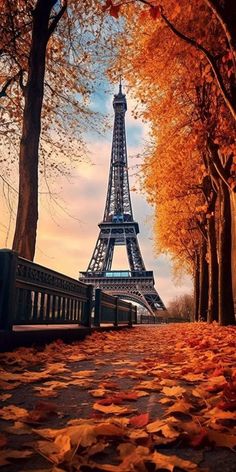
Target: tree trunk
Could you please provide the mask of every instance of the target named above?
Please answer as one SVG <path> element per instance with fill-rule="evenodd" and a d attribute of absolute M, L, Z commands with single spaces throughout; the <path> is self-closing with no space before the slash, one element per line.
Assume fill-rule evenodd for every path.
<path fill-rule="evenodd" d="M 234 307 L 233 299 L 232 282 L 231 252 L 231 218 L 230 197 L 227 185 L 220 179 L 219 180 L 220 213 L 219 234 L 219 324 L 224 325 L 235 324 Z"/>
<path fill-rule="evenodd" d="M 235 0 L 228 0 L 224 2 L 223 6 L 221 6 L 223 13 L 224 19 L 231 37 L 232 41 L 232 45 L 235 51 L 236 49 L 236 32 L 235 28 L 236 20 L 236 5 Z"/>
<path fill-rule="evenodd" d="M 199 301 L 198 316 L 198 320 L 202 320 L 206 321 L 207 320 L 208 298 L 208 264 L 206 259 L 207 249 L 207 243 L 205 238 L 202 238 L 202 243 L 200 251 L 200 263 L 199 286 Z"/>
<path fill-rule="evenodd" d="M 215 218 L 214 214 L 208 218 L 207 223 L 208 245 L 208 254 L 209 264 L 208 268 L 209 274 L 209 280 L 208 307 L 207 320 L 210 323 L 214 321 L 214 320 L 218 321 L 218 267 L 217 252 L 216 235 L 215 222 Z"/>
<path fill-rule="evenodd" d="M 232 236 L 232 258 L 231 256 L 232 264 L 232 286 L 234 302 L 235 311 L 236 313 L 236 193 L 231 192 L 230 198 L 231 200 L 231 216 Z"/>
<path fill-rule="evenodd" d="M 50 0 L 38 0 L 33 15 L 32 39 L 29 59 L 28 74 L 28 78 L 24 94 L 25 100 L 22 135 L 20 146 L 19 167 L 19 194 L 17 214 L 13 248 L 20 255 L 33 261 L 35 250 L 38 214 L 38 159 L 39 143 L 41 127 L 41 115 L 44 87 L 45 65 L 46 50 L 48 38 L 48 29 L 51 9 L 56 1 Z"/>
<path fill-rule="evenodd" d="M 195 252 L 194 271 L 194 320 L 195 322 L 198 321 L 199 302 L 199 296 L 200 290 L 199 283 L 199 255 L 197 251 Z"/>

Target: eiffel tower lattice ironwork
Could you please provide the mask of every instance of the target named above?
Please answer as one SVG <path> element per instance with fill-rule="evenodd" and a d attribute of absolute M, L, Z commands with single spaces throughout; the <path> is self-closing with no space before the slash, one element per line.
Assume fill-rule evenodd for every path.
<path fill-rule="evenodd" d="M 139 229 L 138 223 L 134 221 L 131 203 L 128 174 L 127 161 L 126 132 L 125 134 L 125 115 L 127 108 L 126 96 L 122 92 L 122 87 L 120 82 L 119 89 L 119 93 L 114 96 L 113 105 L 115 114 L 109 180 L 108 189 L 103 220 L 99 225 L 100 231 L 94 251 L 90 262 L 87 271 L 80 273 L 80 280 L 93 285 L 121 298 L 129 299 L 142 305 L 154 316 L 160 310 L 165 310 L 165 307 L 161 299 L 154 286 L 154 279 L 152 271 L 146 271 L 145 265 L 141 253 L 137 236 Z M 115 245 L 124 245 L 126 246 L 130 270 L 124 271 L 112 270 L 112 264 L 114 249 Z"/>

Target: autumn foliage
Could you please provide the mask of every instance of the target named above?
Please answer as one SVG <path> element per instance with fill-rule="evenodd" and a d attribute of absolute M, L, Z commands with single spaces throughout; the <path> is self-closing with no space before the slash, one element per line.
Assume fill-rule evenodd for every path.
<path fill-rule="evenodd" d="M 195 289 L 195 319 L 219 320 L 221 324 L 235 323 L 232 291 L 231 248 L 232 225 L 236 224 L 232 217 L 230 202 L 235 201 L 235 161 L 236 157 L 235 138 L 235 98 L 236 80 L 235 57 L 235 33 L 232 27 L 236 15 L 234 2 L 202 1 L 197 5 L 182 0 L 177 3 L 171 0 L 166 0 L 159 4 L 152 2 L 132 2 L 128 5 L 120 3 L 120 14 L 127 22 L 119 42 L 119 56 L 110 71 L 111 77 L 115 78 L 118 67 L 131 87 L 132 92 L 142 105 L 136 114 L 151 124 L 151 141 L 146 150 L 142 183 L 148 199 L 154 206 L 154 227 L 157 251 L 171 253 L 175 267 L 188 270 L 193 274 Z"/>
<path fill-rule="evenodd" d="M 1 400 L 0 417 L 1 428 L 0 443 L 1 452 L 0 466 L 17 463 L 26 471 L 36 466 L 42 470 L 130 471 L 168 470 L 173 472 L 177 467 L 184 471 L 215 470 L 217 458 L 227 457 L 228 470 L 234 471 L 236 439 L 234 428 L 236 404 L 235 329 L 199 323 L 199 324 L 170 325 L 148 328 L 142 327 L 115 333 L 96 333 L 82 342 L 67 346 L 60 341 L 50 344 L 43 350 L 21 348 L 12 353 L 1 354 Z M 13 438 L 17 438 L 15 447 Z"/>

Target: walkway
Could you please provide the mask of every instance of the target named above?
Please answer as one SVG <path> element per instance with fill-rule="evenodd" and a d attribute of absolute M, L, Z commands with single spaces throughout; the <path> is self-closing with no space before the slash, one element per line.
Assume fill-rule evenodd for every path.
<path fill-rule="evenodd" d="M 209 326 L 202 324 L 178 324 L 157 326 L 141 326 L 117 332 L 94 333 L 83 341 L 70 346 L 57 341 L 40 351 L 32 348 L 21 348 L 14 352 L 0 355 L 1 370 L 0 375 L 1 400 L 0 419 L 0 463 L 2 472 L 35 471 L 71 472 L 78 471 L 145 472 L 157 470 L 180 471 L 196 471 L 233 472 L 236 468 L 236 456 L 232 449 L 236 446 L 235 426 L 236 422 L 236 379 L 235 328 L 222 328 L 215 325 Z"/>
<path fill-rule="evenodd" d="M 69 343 L 82 340 L 89 334 L 95 331 L 109 331 L 114 328 L 114 324 L 102 324 L 101 322 L 100 327 L 86 327 L 74 324 L 57 324 L 44 325 L 40 324 L 36 325 L 14 325 L 12 330 L 7 331 L 3 330 L 0 330 L 0 352 L 5 352 L 21 346 L 44 345 L 51 343 L 59 338 L 64 340 L 64 342 Z M 115 328 L 118 331 L 124 327 L 121 324 Z"/>

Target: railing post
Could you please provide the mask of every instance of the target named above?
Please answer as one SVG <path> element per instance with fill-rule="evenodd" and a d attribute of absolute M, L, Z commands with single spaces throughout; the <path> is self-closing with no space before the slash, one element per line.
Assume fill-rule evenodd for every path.
<path fill-rule="evenodd" d="M 16 281 L 17 253 L 6 249 L 0 251 L 0 329 L 5 330 L 12 330 L 15 308 L 16 310 L 15 301 Z"/>
<path fill-rule="evenodd" d="M 118 321 L 119 305 L 119 299 L 120 298 L 116 297 L 115 306 L 115 315 L 114 326 L 118 326 Z"/>
<path fill-rule="evenodd" d="M 101 289 L 96 289 L 95 294 L 95 304 L 94 321 L 94 325 L 98 326 L 98 327 L 100 326 L 101 318 L 101 301 L 102 293 Z"/>
<path fill-rule="evenodd" d="M 87 301 L 85 305 L 84 315 L 82 320 L 81 321 L 82 324 L 87 327 L 91 327 L 91 316 L 93 304 L 93 285 L 88 285 L 87 288 Z"/>
<path fill-rule="evenodd" d="M 132 326 L 132 307 L 133 309 L 132 303 L 129 303 L 129 320 L 128 325 L 131 326 Z"/>

